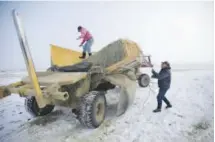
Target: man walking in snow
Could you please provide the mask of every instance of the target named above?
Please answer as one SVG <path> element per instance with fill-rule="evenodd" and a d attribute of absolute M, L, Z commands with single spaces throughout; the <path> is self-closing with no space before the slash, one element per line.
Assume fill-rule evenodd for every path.
<path fill-rule="evenodd" d="M 77 40 L 82 38 L 83 39 L 80 45 L 78 46 L 82 47 L 83 45 L 83 52 L 81 57 L 80 58 L 84 59 L 86 57 L 86 53 L 87 51 L 90 57 L 91 55 L 91 47 L 94 41 L 92 36 L 88 30 L 87 30 L 83 27 L 82 26 L 78 26 L 78 32 L 82 33 L 80 34 L 82 35 L 78 37 Z"/>
<path fill-rule="evenodd" d="M 171 108 L 172 106 L 169 101 L 165 96 L 166 93 L 170 87 L 171 81 L 171 73 L 170 68 L 171 70 L 170 64 L 166 61 L 161 63 L 161 69 L 159 73 L 158 73 L 152 69 L 152 75 L 153 73 L 152 77 L 155 78 L 159 79 L 158 80 L 159 94 L 158 92 L 157 99 L 157 108 L 154 110 L 152 111 L 156 113 L 156 112 L 160 112 L 162 107 L 162 102 L 163 100 L 166 104 L 167 105 L 166 108 Z"/>

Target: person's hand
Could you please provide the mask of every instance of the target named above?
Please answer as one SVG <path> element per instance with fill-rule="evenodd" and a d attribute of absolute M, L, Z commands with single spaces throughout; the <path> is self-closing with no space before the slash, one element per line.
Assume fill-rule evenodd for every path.
<path fill-rule="evenodd" d="M 152 78 L 156 78 L 154 74 L 150 77 Z"/>
<path fill-rule="evenodd" d="M 82 44 L 80 44 L 79 47 L 82 47 Z"/>
<path fill-rule="evenodd" d="M 156 71 L 152 68 L 151 73 L 152 71 L 152 73 Z"/>

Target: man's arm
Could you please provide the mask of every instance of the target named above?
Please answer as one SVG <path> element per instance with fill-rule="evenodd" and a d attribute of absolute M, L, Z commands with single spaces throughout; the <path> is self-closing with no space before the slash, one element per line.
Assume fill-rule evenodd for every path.
<path fill-rule="evenodd" d="M 158 78 L 159 74 L 153 69 L 152 70 L 153 77 Z"/>
<path fill-rule="evenodd" d="M 159 80 L 165 79 L 165 78 L 170 76 L 170 72 L 169 71 L 161 72 L 163 73 L 158 73 L 154 70 L 152 68 L 152 71 L 153 77 L 158 79 Z"/>
<path fill-rule="evenodd" d="M 82 46 L 86 40 L 85 38 L 84 38 L 81 43 L 80 46 Z"/>
<path fill-rule="evenodd" d="M 81 42 L 80 46 L 82 46 L 86 40 L 86 36 L 87 32 L 86 30 L 82 30 L 81 35 L 79 38 L 83 38 L 82 42 Z"/>
<path fill-rule="evenodd" d="M 78 46 L 82 46 L 86 40 L 84 37 L 80 45 Z M 77 38 L 77 40 L 81 39 L 81 36 Z"/>

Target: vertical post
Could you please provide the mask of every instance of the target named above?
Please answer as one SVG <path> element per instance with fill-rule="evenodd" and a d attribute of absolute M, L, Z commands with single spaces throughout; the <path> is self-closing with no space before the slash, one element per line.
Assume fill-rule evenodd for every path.
<path fill-rule="evenodd" d="M 42 92 L 40 88 L 40 86 L 38 82 L 38 79 L 36 75 L 35 69 L 31 55 L 29 48 L 29 47 L 25 33 L 23 27 L 22 29 L 22 24 L 18 14 L 15 10 L 12 11 L 13 19 L 17 33 L 19 40 L 21 48 L 24 58 L 27 70 L 28 70 L 28 74 L 31 80 L 31 82 L 34 88 L 35 92 L 35 96 L 37 103 L 40 109 L 41 107 L 42 109 L 46 105 L 44 101 Z"/>
<path fill-rule="evenodd" d="M 151 65 L 151 60 L 150 56 L 148 56 L 148 60 Z"/>

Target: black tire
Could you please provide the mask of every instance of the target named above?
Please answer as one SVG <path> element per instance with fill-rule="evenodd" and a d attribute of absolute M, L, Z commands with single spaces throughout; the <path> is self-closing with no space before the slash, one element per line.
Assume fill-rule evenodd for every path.
<path fill-rule="evenodd" d="M 138 79 L 138 83 L 140 87 L 147 87 L 149 85 L 150 81 L 150 76 L 146 74 L 141 74 Z"/>
<path fill-rule="evenodd" d="M 43 116 L 48 114 L 51 113 L 54 108 L 54 105 L 47 105 L 43 108 L 39 108 L 37 102 L 36 103 L 36 98 L 33 96 L 29 96 L 31 97 L 27 97 L 25 100 L 25 105 L 26 111 L 30 113 L 31 115 L 36 116 Z"/>
<path fill-rule="evenodd" d="M 106 99 L 104 93 L 95 91 L 93 91 L 88 94 L 82 97 L 80 105 L 78 112 L 78 119 L 82 125 L 83 124 L 86 127 L 91 128 L 95 128 L 99 127 L 104 120 L 105 119 L 106 109 Z"/>

